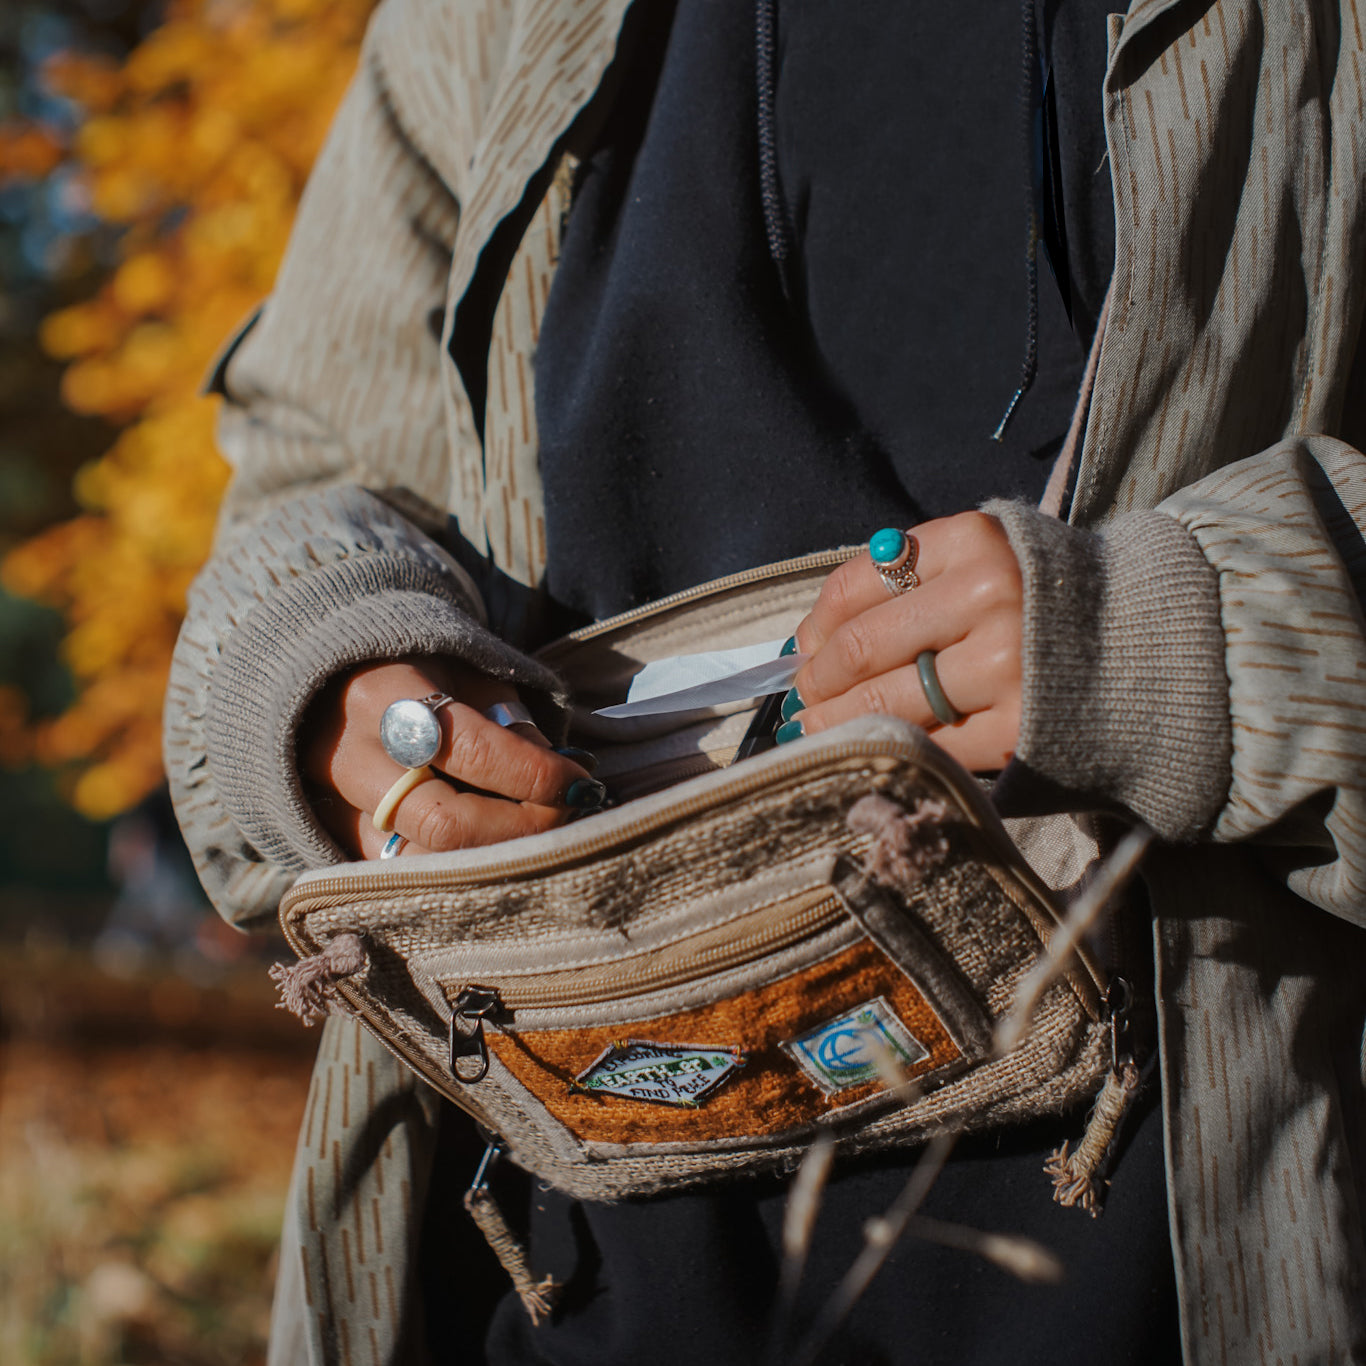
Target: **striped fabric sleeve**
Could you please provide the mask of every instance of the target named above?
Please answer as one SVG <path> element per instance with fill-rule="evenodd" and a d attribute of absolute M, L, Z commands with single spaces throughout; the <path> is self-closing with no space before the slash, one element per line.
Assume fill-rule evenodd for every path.
<path fill-rule="evenodd" d="M 1160 507 L 1185 525 L 1218 575 L 1232 724 L 1232 781 L 1213 833 L 1220 840 L 1258 839 L 1269 862 L 1298 896 L 1356 923 L 1366 925 L 1366 538 L 1366 456 L 1338 439 L 1311 436 L 1287 440 L 1205 478 L 1167 499 Z"/>
<path fill-rule="evenodd" d="M 1298 896 L 1353 922 L 1366 923 L 1366 544 L 1366 456 L 1339 440 L 1314 436 L 1289 440 L 1199 480 L 1149 511 L 1121 515 L 1096 532 L 1068 526 L 1018 503 L 987 504 L 986 510 L 1001 518 L 1022 566 L 1026 586 L 1023 716 L 1012 789 L 1034 799 L 1033 809 L 1120 808 L 1148 822 L 1166 840 L 1258 841 L 1263 858 Z"/>
<path fill-rule="evenodd" d="M 295 734 L 309 702 L 333 675 L 361 662 L 419 655 L 445 655 L 520 687 L 546 733 L 555 734 L 562 697 L 555 676 L 487 631 L 474 585 L 449 555 L 381 500 L 355 486 L 344 486 L 279 505 L 225 543 L 195 584 L 188 616 L 176 649 L 168 692 L 164 752 L 175 809 L 205 887 L 220 912 L 237 924 L 273 912 L 279 895 L 300 870 L 339 861 L 343 857 L 317 821 L 304 793 L 295 757 Z"/>

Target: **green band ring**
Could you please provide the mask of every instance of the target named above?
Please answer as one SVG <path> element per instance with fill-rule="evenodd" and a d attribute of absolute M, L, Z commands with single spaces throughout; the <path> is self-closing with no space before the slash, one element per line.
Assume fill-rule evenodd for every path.
<path fill-rule="evenodd" d="M 919 679 L 927 702 L 936 719 L 944 726 L 956 725 L 965 719 L 964 714 L 958 711 L 948 699 L 939 680 L 936 667 L 936 651 L 924 650 L 918 656 L 916 662 Z"/>

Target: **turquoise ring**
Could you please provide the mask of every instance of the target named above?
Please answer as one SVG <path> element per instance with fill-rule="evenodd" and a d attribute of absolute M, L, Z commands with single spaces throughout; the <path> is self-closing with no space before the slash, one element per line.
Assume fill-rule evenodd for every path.
<path fill-rule="evenodd" d="M 919 551 L 918 540 L 909 533 L 896 528 L 885 528 L 874 533 L 869 542 L 869 555 L 889 594 L 897 596 L 919 587 L 921 582 L 915 571 Z"/>

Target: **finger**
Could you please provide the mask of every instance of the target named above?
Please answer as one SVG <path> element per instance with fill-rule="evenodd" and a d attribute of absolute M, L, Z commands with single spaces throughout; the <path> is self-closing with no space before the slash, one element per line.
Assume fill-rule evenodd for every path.
<path fill-rule="evenodd" d="M 460 790 L 435 773 L 404 795 L 390 816 L 389 827 L 428 851 L 435 851 L 480 846 L 541 832 L 562 823 L 570 813 L 564 806 L 511 801 L 504 798 Z M 364 820 L 373 824 L 371 813 L 389 790 L 388 780 L 404 773 L 387 759 L 364 779 L 368 794 L 353 803 Z"/>
<path fill-rule="evenodd" d="M 563 823 L 570 815 L 564 807 L 513 801 L 474 793 L 461 793 L 439 778 L 417 786 L 400 804 L 393 821 L 394 829 L 425 849 L 439 851 L 474 847 L 501 842 L 549 830 Z"/>
<path fill-rule="evenodd" d="M 1022 624 L 1017 612 L 995 609 L 987 603 L 988 594 L 967 583 L 960 588 L 950 573 L 937 580 L 921 601 L 903 608 L 900 618 L 873 611 L 840 629 L 829 645 L 796 676 L 797 695 L 788 706 L 789 714 L 799 705 L 812 707 L 856 691 L 862 685 L 869 685 L 875 697 L 880 691 L 879 680 L 908 669 L 912 678 L 911 693 L 922 694 L 915 663 L 926 649 L 936 652 L 939 678 L 952 697 L 957 711 L 980 711 L 1018 690 L 1022 669 Z M 981 615 L 963 614 L 962 605 L 974 590 L 979 593 Z"/>
<path fill-rule="evenodd" d="M 838 695 L 796 713 L 804 734 L 815 734 L 864 715 L 892 715 L 929 729 L 940 725 L 927 700 L 916 663 L 889 670 Z M 990 708 L 998 699 L 998 694 L 984 679 L 984 670 L 977 664 L 978 652 L 966 643 L 937 652 L 935 663 L 941 687 L 955 709 L 965 715 Z"/>
<path fill-rule="evenodd" d="M 836 568 L 826 580 L 811 611 L 795 631 L 799 652 L 813 655 L 824 647 L 841 625 L 863 613 L 893 600 L 866 551 Z M 923 587 L 942 570 L 939 523 L 931 522 L 915 529 L 914 534 L 919 547 L 916 563 L 916 571 Z"/>
<path fill-rule="evenodd" d="M 1018 711 L 1012 717 L 1006 709 L 994 709 L 971 716 L 958 726 L 937 728 L 932 735 L 933 740 L 968 770 L 979 773 L 998 772 L 1009 763 L 1018 744 L 1019 722 Z"/>
<path fill-rule="evenodd" d="M 914 694 L 920 681 L 914 668 L 887 688 L 888 707 L 876 705 L 883 697 L 865 695 L 859 702 L 844 698 L 797 715 L 804 734 L 814 734 L 863 714 L 893 714 L 923 727 L 941 747 L 972 771 L 996 771 L 1006 765 L 1018 743 L 1020 712 L 1018 700 L 1009 700 L 968 715 L 954 726 L 943 726 L 933 715 L 920 690 L 918 702 Z M 946 684 L 945 691 L 957 708 L 964 709 Z"/>
<path fill-rule="evenodd" d="M 364 812 L 354 812 L 352 845 L 360 849 L 360 857 L 371 860 L 378 860 L 383 849 L 395 832 L 388 833 L 376 831 L 369 814 Z M 404 837 L 406 841 L 392 858 L 403 857 L 432 851 Z"/>
<path fill-rule="evenodd" d="M 442 732 L 441 746 L 431 766 L 464 784 L 514 800 L 546 805 L 563 804 L 573 784 L 589 778 L 587 771 L 571 759 L 552 750 L 537 730 L 532 737 L 522 733 L 527 727 L 510 728 L 496 723 L 474 707 L 453 701 L 436 713 Z"/>
<path fill-rule="evenodd" d="M 866 552 L 836 569 L 826 581 L 816 605 L 796 630 L 799 651 L 810 654 L 819 650 L 845 621 L 886 601 L 890 595 L 886 586 Z M 912 529 L 919 547 L 915 568 L 922 585 L 918 592 L 953 565 L 966 565 L 998 553 L 1006 541 L 998 521 L 981 512 L 968 512 L 923 523 Z"/>
<path fill-rule="evenodd" d="M 809 707 L 843 695 L 862 682 L 874 680 L 905 665 L 925 649 L 945 650 L 963 638 L 972 622 L 972 615 L 964 610 L 965 585 L 962 573 L 950 571 L 925 584 L 922 588 L 892 599 L 883 591 L 882 600 L 836 627 L 828 640 L 797 673 L 794 682 L 800 701 Z"/>
<path fill-rule="evenodd" d="M 326 781 L 353 807 L 374 811 L 374 786 L 393 765 L 379 741 L 380 720 L 386 708 L 397 699 L 423 697 L 459 686 L 458 700 L 447 703 L 434 713 L 440 732 L 440 744 L 430 766 L 467 785 L 516 800 L 551 805 L 563 802 L 574 783 L 588 778 L 587 770 L 571 759 L 552 750 L 540 732 L 502 727 L 484 715 L 482 709 L 496 702 L 516 703 L 516 693 L 507 684 L 463 674 L 457 678 L 451 669 L 433 663 L 429 671 L 404 663 L 363 670 L 350 681 L 343 694 L 343 720 L 338 730 L 324 736 L 320 754 L 326 765 Z M 380 779 L 369 776 L 378 768 Z"/>

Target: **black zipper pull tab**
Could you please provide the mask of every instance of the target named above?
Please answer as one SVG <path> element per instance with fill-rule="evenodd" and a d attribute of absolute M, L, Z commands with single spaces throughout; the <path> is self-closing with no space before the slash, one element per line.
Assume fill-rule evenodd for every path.
<path fill-rule="evenodd" d="M 1133 997 L 1133 991 L 1128 981 L 1119 975 L 1111 980 L 1106 992 L 1105 1006 L 1108 1023 L 1112 1074 L 1118 1075 L 1126 1065 L 1132 1064 L 1133 1058 L 1129 1046 L 1129 1020 Z"/>
<path fill-rule="evenodd" d="M 450 1070 L 456 1080 L 465 1084 L 474 1084 L 484 1079 L 489 1069 L 489 1054 L 483 1030 L 483 1020 L 501 1007 L 497 990 L 475 986 L 463 987 L 455 1000 L 450 1023 Z M 467 1066 L 472 1059 L 473 1067 Z"/>

